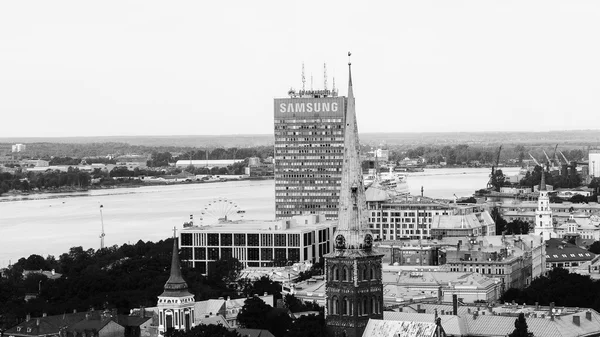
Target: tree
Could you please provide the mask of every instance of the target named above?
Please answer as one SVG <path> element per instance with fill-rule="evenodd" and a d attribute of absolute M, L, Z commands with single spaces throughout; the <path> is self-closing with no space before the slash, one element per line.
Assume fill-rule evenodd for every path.
<path fill-rule="evenodd" d="M 504 186 L 505 182 L 505 177 L 502 171 L 503 170 L 496 169 L 494 173 L 491 178 L 491 184 L 495 191 L 499 192 L 501 187 Z"/>
<path fill-rule="evenodd" d="M 522 220 L 516 219 L 506 225 L 506 234 L 510 235 L 511 234 L 528 234 L 529 232 L 529 223 L 526 223 L 528 222 Z M 496 233 L 499 234 L 501 233 Z"/>
<path fill-rule="evenodd" d="M 168 331 L 165 337 L 240 337 L 240 335 L 237 331 L 228 329 L 220 325 L 212 324 L 207 325 L 203 324 L 194 327 L 186 332 L 178 330 L 174 331 Z"/>
<path fill-rule="evenodd" d="M 267 313 L 273 308 L 268 305 L 261 299 L 257 296 L 253 296 L 245 300 L 244 305 L 238 314 L 237 318 L 238 322 L 241 326 L 245 328 L 256 329 L 267 329 L 268 325 L 267 318 L 266 319 Z"/>
<path fill-rule="evenodd" d="M 494 221 L 496 225 L 496 234 L 499 235 L 503 233 L 507 230 L 507 221 L 503 219 L 499 212 L 499 211 L 498 207 L 494 207 L 491 212 L 491 216 Z"/>
<path fill-rule="evenodd" d="M 240 273 L 244 268 L 242 263 L 235 257 L 230 257 L 232 258 L 224 259 L 222 258 L 214 262 L 214 271 L 210 275 L 212 280 L 217 282 L 223 282 L 227 284 L 234 282 L 238 279 Z"/>
<path fill-rule="evenodd" d="M 589 251 L 595 254 L 600 254 L 600 241 L 596 241 L 588 248 L 588 252 Z"/>
<path fill-rule="evenodd" d="M 303 316 L 294 321 L 285 335 L 285 337 L 324 337 L 328 336 L 323 315 L 319 314 L 320 315 L 311 315 Z"/>
<path fill-rule="evenodd" d="M 528 328 L 524 314 L 525 313 L 520 313 L 518 317 L 515 321 L 515 330 L 508 336 L 513 337 L 532 337 L 533 333 L 528 332 Z"/>

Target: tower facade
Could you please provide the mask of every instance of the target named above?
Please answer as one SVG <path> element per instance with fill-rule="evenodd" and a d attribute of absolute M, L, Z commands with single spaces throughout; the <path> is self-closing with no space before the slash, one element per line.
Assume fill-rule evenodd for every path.
<path fill-rule="evenodd" d="M 539 191 L 538 205 L 535 214 L 534 234 L 542 236 L 544 241 L 556 236 L 553 225 L 552 220 L 552 211 L 550 207 L 550 202 L 545 182 L 545 174 L 542 169 L 542 174 Z"/>
<path fill-rule="evenodd" d="M 344 152 L 339 203 L 338 227 L 334 235 L 334 248 L 333 252 L 325 256 L 326 284 L 326 323 L 334 336 L 355 337 L 361 337 L 370 318 L 383 319 L 382 255 L 372 250 L 373 238 L 368 228 L 366 202 L 362 171 L 359 156 L 359 143 L 351 75 L 350 62 L 349 64 L 349 81 L 344 143 Z"/>
<path fill-rule="evenodd" d="M 344 140 L 346 98 L 337 96 L 336 90 L 313 90 L 289 91 L 290 98 L 274 99 L 275 163 L 274 167 L 275 183 L 275 209 L 277 218 L 287 218 L 295 215 L 323 213 L 329 219 L 337 218 Z"/>
<path fill-rule="evenodd" d="M 159 320 L 159 325 L 158 330 L 160 335 L 164 335 L 167 330 L 171 329 L 189 331 L 194 325 L 194 306 L 195 302 L 193 294 L 189 293 L 187 284 L 181 274 L 180 262 L 178 254 L 178 246 L 176 236 L 174 236 L 173 251 L 170 276 L 165 285 L 163 293 L 158 298 Z"/>

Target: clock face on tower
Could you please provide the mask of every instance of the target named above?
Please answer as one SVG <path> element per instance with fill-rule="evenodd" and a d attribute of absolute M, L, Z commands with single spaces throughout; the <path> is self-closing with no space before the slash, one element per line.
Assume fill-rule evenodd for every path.
<path fill-rule="evenodd" d="M 344 236 L 340 234 L 341 235 L 337 235 L 335 239 L 336 247 L 338 249 L 344 249 L 345 247 L 345 240 Z"/>
<path fill-rule="evenodd" d="M 364 244 L 365 248 L 371 248 L 373 240 L 372 235 L 368 234 L 366 234 L 364 240 Z"/>

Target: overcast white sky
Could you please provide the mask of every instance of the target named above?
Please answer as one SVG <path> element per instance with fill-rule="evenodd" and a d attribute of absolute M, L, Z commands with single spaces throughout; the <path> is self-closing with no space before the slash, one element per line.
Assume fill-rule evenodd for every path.
<path fill-rule="evenodd" d="M 469 131 L 544 131 L 560 129 L 600 129 L 600 1 L 389 1 L 339 1 L 101 1 L 76 1 L 0 1 L 0 137 L 32 136 L 267 134 L 273 130 L 273 97 L 285 97 L 289 87 L 301 88 L 301 64 L 305 62 L 308 87 L 312 72 L 315 89 L 323 87 L 323 62 L 327 62 L 330 86 L 334 75 L 341 94 L 346 94 L 347 72 L 347 51 L 351 51 L 360 132 Z"/>

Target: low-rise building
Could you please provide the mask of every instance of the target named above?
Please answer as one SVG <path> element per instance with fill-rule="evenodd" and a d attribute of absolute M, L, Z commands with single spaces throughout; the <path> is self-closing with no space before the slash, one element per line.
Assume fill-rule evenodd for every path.
<path fill-rule="evenodd" d="M 496 236 L 487 236 L 460 238 L 444 238 L 443 242 L 446 246 L 446 264 L 450 271 L 471 272 L 481 273 L 486 276 L 499 279 L 504 291 L 510 288 L 517 288 L 521 289 L 529 285 L 534 277 L 545 274 L 546 258 L 546 247 L 542 242 L 540 236 L 530 235 Z M 453 241 L 454 245 L 447 245 Z"/>
<path fill-rule="evenodd" d="M 465 214 L 450 214 L 434 215 L 430 226 L 431 230 L 431 236 L 436 238 L 449 237 L 485 236 L 490 235 L 495 235 L 495 223 L 488 211 L 484 211 L 482 212 L 476 212 Z"/>
<path fill-rule="evenodd" d="M 510 335 L 515 329 L 515 321 L 522 313 L 526 319 L 528 331 L 535 336 L 553 337 L 600 336 L 600 315 L 594 309 L 564 307 L 560 308 L 511 304 L 496 306 L 459 306 L 455 315 L 451 305 L 439 304 L 410 304 L 403 307 L 398 308 L 399 312 L 385 311 L 382 322 L 404 322 L 425 323 L 438 322 L 444 332 L 448 336 L 504 337 Z M 362 336 L 398 336 L 393 334 L 366 335 Z"/>
<path fill-rule="evenodd" d="M 203 273 L 208 273 L 210 263 L 222 258 L 236 257 L 246 267 L 260 267 L 273 266 L 278 261 L 301 262 L 309 262 L 314 263 L 320 260 L 323 256 L 331 251 L 332 239 L 337 223 L 327 220 L 321 213 L 295 217 L 271 221 L 248 220 L 232 221 L 221 221 L 213 225 L 185 227 L 179 234 L 180 245 L 182 250 L 182 258 L 190 265 L 198 269 Z"/>
<path fill-rule="evenodd" d="M 555 227 L 555 232 L 562 238 L 569 238 L 573 237 L 582 239 L 586 239 L 590 241 L 600 241 L 600 216 L 594 215 L 585 218 L 579 217 L 575 217 L 572 213 L 568 221 Z"/>
<path fill-rule="evenodd" d="M 220 160 L 178 160 L 174 166 L 181 168 L 185 168 L 191 166 L 198 168 L 208 168 L 219 167 L 219 168 L 223 167 L 227 167 L 239 162 L 243 162 L 245 159 L 224 159 Z"/>
<path fill-rule="evenodd" d="M 554 268 L 563 268 L 573 272 L 577 270 L 581 264 L 591 261 L 595 258 L 595 254 L 568 242 L 564 240 L 552 238 L 545 242 L 546 250 L 545 248 L 546 256 L 546 267 L 548 271 Z"/>

